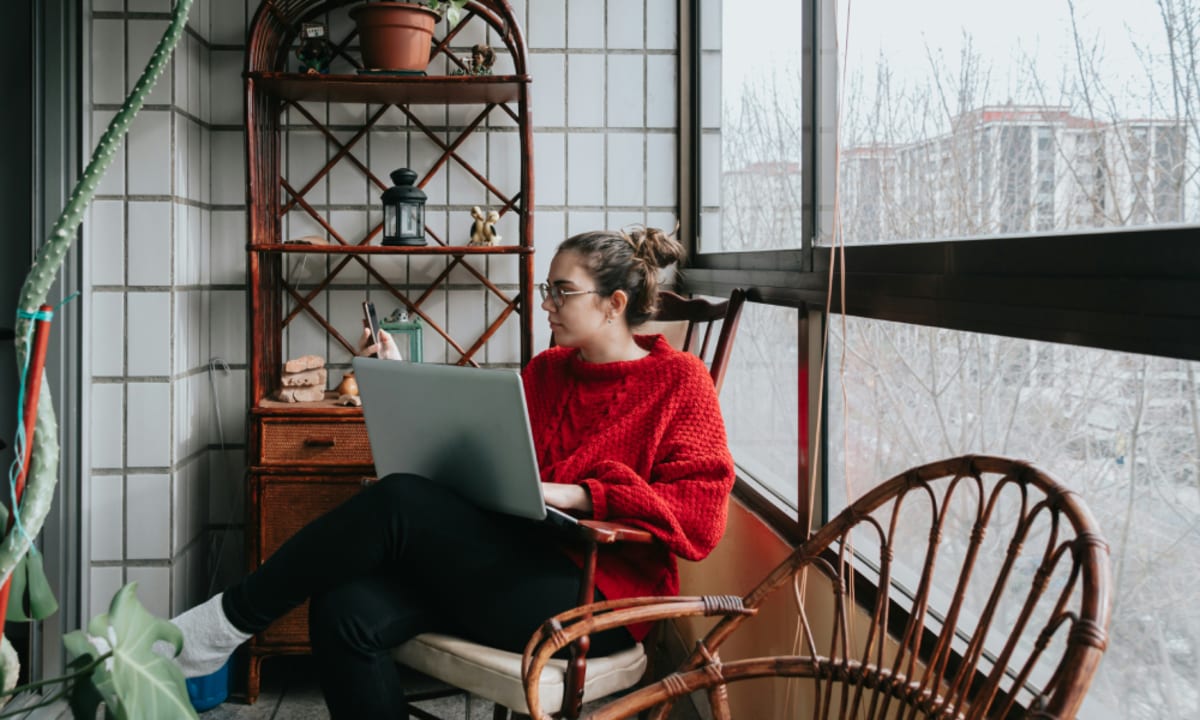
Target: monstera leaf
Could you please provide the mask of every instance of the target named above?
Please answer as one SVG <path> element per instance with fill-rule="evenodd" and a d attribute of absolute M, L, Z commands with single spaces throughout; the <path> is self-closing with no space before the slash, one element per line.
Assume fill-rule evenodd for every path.
<path fill-rule="evenodd" d="M 164 718 L 197 718 L 188 698 L 183 676 L 175 662 L 154 652 L 152 648 L 156 641 L 165 641 L 173 646 L 176 654 L 182 647 L 182 635 L 174 625 L 149 614 L 136 599 L 136 583 L 129 583 L 115 595 L 108 613 L 96 616 L 89 624 L 86 637 L 80 630 L 69 634 L 65 639 L 72 667 L 85 667 L 111 651 L 111 656 L 95 666 L 89 677 L 80 678 L 72 694 L 72 708 L 77 713 L 90 709 L 92 714 L 76 716 L 93 717 L 99 700 L 103 700 L 111 717 L 121 720 L 158 720 Z"/>

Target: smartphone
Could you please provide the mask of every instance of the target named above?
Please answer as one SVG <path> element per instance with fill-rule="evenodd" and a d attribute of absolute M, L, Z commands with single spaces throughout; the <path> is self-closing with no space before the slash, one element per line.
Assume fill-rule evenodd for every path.
<path fill-rule="evenodd" d="M 373 301 L 363 301 L 362 305 L 363 309 L 365 327 L 368 329 L 370 338 L 369 344 L 374 345 L 379 343 L 379 335 L 380 327 Z M 372 357 L 377 356 L 372 353 Z"/>

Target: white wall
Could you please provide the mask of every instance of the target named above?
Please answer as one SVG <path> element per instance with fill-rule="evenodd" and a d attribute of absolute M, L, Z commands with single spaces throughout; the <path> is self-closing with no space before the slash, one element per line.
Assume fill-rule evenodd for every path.
<path fill-rule="evenodd" d="M 142 602 L 160 616 L 187 606 L 209 594 L 211 541 L 226 536 L 217 588 L 241 570 L 241 514 L 245 435 L 245 190 L 242 125 L 243 42 L 256 0 L 198 0 L 172 72 L 163 77 L 137 120 L 112 171 L 107 175 L 83 231 L 93 311 L 91 392 L 89 519 L 86 616 L 102 611 L 119 585 L 137 579 Z M 529 0 L 512 3 L 524 24 L 533 81 L 536 279 L 543 278 L 556 244 L 574 232 L 639 223 L 673 227 L 677 208 L 676 158 L 677 24 L 672 0 Z M 169 0 L 94 0 L 91 32 L 93 73 L 89 110 L 95 139 L 120 103 L 168 20 Z M 489 177 L 514 177 L 516 133 L 496 122 L 479 151 Z M 448 322 L 478 323 L 480 290 L 463 285 L 444 290 L 429 306 L 442 308 Z M 459 195 L 461 179 L 450 173 L 441 201 L 431 192 L 431 210 L 441 204 L 448 226 L 470 225 Z M 362 290 L 351 288 L 327 294 L 328 317 L 356 322 Z M 294 143 L 287 160 L 300 165 L 324 164 L 325 148 Z M 392 167 L 379 142 L 358 157 L 383 178 Z M 321 190 L 330 215 L 347 210 L 332 180 Z M 489 350 L 488 363 L 515 363 L 515 342 Z M 544 322 L 535 318 L 535 348 L 545 347 L 550 339 Z M 515 268 L 495 267 L 503 287 L 515 287 Z M 220 452 L 213 393 L 230 451 Z M 355 212 L 374 213 L 375 193 L 368 192 Z M 215 356 L 228 362 L 230 374 L 207 369 Z M 437 360 L 437 346 L 426 332 L 427 360 Z M 308 342 L 293 338 L 285 353 L 298 354 Z M 338 351 L 326 343 L 318 348 L 336 363 Z"/>

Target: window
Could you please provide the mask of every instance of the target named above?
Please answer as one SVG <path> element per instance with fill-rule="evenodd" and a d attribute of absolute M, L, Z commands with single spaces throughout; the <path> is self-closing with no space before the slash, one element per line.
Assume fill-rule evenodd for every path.
<path fill-rule="evenodd" d="M 1049 3 L 966 4 L 940 0 L 805 0 L 732 13 L 735 3 L 701 0 L 698 83 L 702 100 L 692 113 L 703 196 L 693 202 L 700 237 L 688 289 L 713 294 L 748 287 L 751 310 L 790 308 L 847 314 L 845 338 L 833 327 L 826 421 L 820 440 L 831 470 L 818 492 L 834 512 L 870 484 L 908 467 L 963 451 L 993 452 L 1028 457 L 1085 494 L 1113 546 L 1116 605 L 1110 650 L 1089 699 L 1117 718 L 1188 717 L 1200 712 L 1200 684 L 1193 669 L 1200 653 L 1200 618 L 1183 599 L 1196 593 L 1195 527 L 1200 526 L 1200 444 L 1196 376 L 1200 371 L 1200 246 L 1193 226 L 1200 221 L 1200 123 L 1191 89 L 1200 84 L 1200 69 L 1178 59 L 1200 42 L 1200 9 L 1179 0 L 1134 0 L 1121 4 Z M 763 61 L 756 75 L 727 71 L 749 48 L 774 48 L 764 27 L 785 25 L 813 47 L 787 68 Z M 735 452 L 744 473 L 759 459 L 781 464 L 775 448 L 748 444 Z M 811 227 L 788 245 L 775 229 L 796 216 Z M 762 31 L 752 46 L 737 42 L 737 27 L 751 17 Z M 828 268 L 836 261 L 847 279 L 844 306 L 838 286 L 830 294 Z M 739 342 L 770 341 L 764 324 L 739 337 Z M 805 436 L 805 402 L 799 402 L 797 422 L 778 421 Z M 789 494 L 765 480 L 760 491 L 775 498 Z M 801 355 L 794 372 L 802 384 L 809 365 Z M 849 359 L 846 376 L 837 371 L 843 346 Z M 838 237 L 845 245 L 845 266 L 832 246 Z M 844 377 L 848 405 L 835 407 Z M 777 79 L 793 69 L 800 74 L 790 85 Z M 728 415 L 733 439 L 742 417 Z M 804 471 L 795 497 L 807 497 Z"/>
<path fill-rule="evenodd" d="M 801 169 L 803 104 L 802 100 L 800 36 L 802 5 L 794 0 L 759 0 L 752 9 L 724 4 L 719 0 L 701 0 L 701 126 L 702 208 L 698 248 L 701 253 L 799 248 L 802 243 L 801 223 L 802 207 Z"/>
<path fill-rule="evenodd" d="M 845 243 L 852 244 L 1156 224 L 1198 218 L 1197 153 L 1187 151 L 1187 127 L 1194 127 L 1196 103 L 1185 88 L 1197 78 L 1194 65 L 1164 61 L 1196 38 L 1196 9 L 1179 2 L 1144 0 L 1102 7 L 1032 1 L 981 6 L 935 0 L 901 3 L 883 0 L 837 0 L 838 41 L 849 39 L 838 77 L 845 77 L 840 156 Z M 923 173 L 898 175 L 890 183 L 887 160 L 903 158 L 905 164 L 928 167 Z M 858 161 L 863 152 L 875 159 L 870 169 Z M 871 194 L 853 191 L 864 185 L 876 189 Z"/>
<path fill-rule="evenodd" d="M 799 471 L 803 464 L 798 450 L 802 436 L 800 407 L 807 401 L 800 383 L 800 342 L 799 311 L 790 308 L 751 304 L 744 307 L 721 398 L 722 412 L 727 421 L 730 448 L 743 475 L 749 478 L 774 502 L 793 509 L 798 506 Z"/>
<path fill-rule="evenodd" d="M 1200 555 L 1200 415 L 1200 363 L 848 317 L 844 337 L 839 322 L 833 324 L 830 368 L 838 368 L 844 355 L 845 371 L 829 371 L 829 491 L 831 507 L 841 508 L 879 482 L 912 466 L 969 452 L 1031 459 L 1085 499 L 1104 532 L 1111 551 L 1115 595 L 1109 647 L 1088 700 L 1125 718 L 1192 717 L 1200 713 L 1200 687 L 1193 669 L 1200 652 L 1200 615 L 1191 599 L 1200 594 L 1200 574 L 1183 567 Z M 985 577 L 997 570 L 1004 552 L 984 553 L 979 570 Z M 968 600 L 967 609 L 978 613 L 984 609 Z M 1016 608 L 1000 608 L 1001 617 Z"/>

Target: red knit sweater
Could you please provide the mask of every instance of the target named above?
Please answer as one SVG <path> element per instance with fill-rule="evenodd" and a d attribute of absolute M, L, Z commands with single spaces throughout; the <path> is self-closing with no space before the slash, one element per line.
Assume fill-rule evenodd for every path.
<path fill-rule="evenodd" d="M 672 349 L 662 336 L 636 336 L 636 341 L 651 354 L 640 360 L 599 364 L 582 361 L 576 348 L 554 347 L 533 358 L 522 373 L 542 482 L 582 484 L 592 497 L 594 519 L 618 521 L 646 529 L 660 541 L 652 544 L 620 544 L 600 547 L 595 584 L 608 599 L 679 594 L 679 580 L 675 554 L 691 561 L 703 558 L 713 549 L 725 531 L 728 495 L 734 483 L 734 470 L 716 394 L 708 371 L 696 356 Z M 649 626 L 629 629 L 640 640 Z"/>

